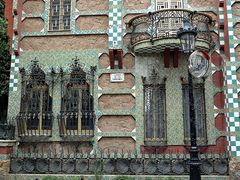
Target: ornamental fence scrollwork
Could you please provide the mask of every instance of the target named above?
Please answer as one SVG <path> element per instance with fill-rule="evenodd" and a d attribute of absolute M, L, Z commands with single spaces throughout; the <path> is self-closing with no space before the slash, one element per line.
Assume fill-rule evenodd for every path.
<path fill-rule="evenodd" d="M 18 173 L 39 174 L 43 173 L 48 174 L 88 174 L 107 174 L 142 175 L 189 175 L 189 154 L 175 155 L 177 154 L 136 154 L 126 153 L 128 154 L 112 153 L 107 154 L 91 153 L 85 154 L 77 153 L 71 154 L 64 152 L 60 154 L 53 153 L 49 150 L 48 154 L 40 153 L 25 153 L 19 152 L 11 154 L 10 169 L 10 173 Z M 211 155 L 200 155 L 200 162 L 201 160 L 200 170 L 202 175 L 228 175 L 228 157 L 225 155 L 213 154 Z"/>

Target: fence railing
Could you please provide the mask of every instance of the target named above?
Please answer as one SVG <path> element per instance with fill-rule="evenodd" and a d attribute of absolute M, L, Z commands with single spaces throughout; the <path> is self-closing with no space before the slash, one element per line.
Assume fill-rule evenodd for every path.
<path fill-rule="evenodd" d="M 40 173 L 55 174 L 59 173 L 70 174 L 97 174 L 117 174 L 132 175 L 136 174 L 147 175 L 189 175 L 189 154 L 182 155 L 162 154 L 147 154 L 149 155 L 141 154 L 138 155 L 134 154 L 120 154 L 116 153 L 102 154 L 82 154 L 78 153 L 72 154 L 62 152 L 61 154 L 52 153 L 50 150 L 47 154 L 16 153 L 11 155 L 10 168 L 10 173 L 23 173 L 36 174 Z M 206 175 L 228 175 L 228 159 L 226 155 L 213 155 L 200 156 L 201 165 L 200 166 L 201 174 Z"/>

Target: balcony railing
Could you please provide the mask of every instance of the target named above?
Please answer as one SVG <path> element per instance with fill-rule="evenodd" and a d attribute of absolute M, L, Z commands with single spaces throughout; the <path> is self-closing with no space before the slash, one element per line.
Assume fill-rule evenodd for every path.
<path fill-rule="evenodd" d="M 52 131 L 53 117 L 52 112 L 45 112 L 43 113 L 34 112 L 30 113 L 19 113 L 18 117 L 17 115 L 17 120 L 18 136 L 21 137 L 48 137 L 52 136 Z"/>
<path fill-rule="evenodd" d="M 58 117 L 59 126 L 60 136 L 63 137 L 79 136 L 80 137 L 89 137 L 94 136 L 94 128 L 95 116 L 94 111 L 82 111 L 81 113 L 75 112 L 65 112 L 61 113 Z"/>
<path fill-rule="evenodd" d="M 151 13 L 140 15 L 131 19 L 128 24 L 128 27 L 132 30 L 131 35 L 130 48 L 133 48 L 140 43 L 144 43 L 148 42 L 155 50 L 161 47 L 157 47 L 157 45 L 163 46 L 163 44 L 155 42 L 158 40 L 170 39 L 177 40 L 177 42 L 168 42 L 171 48 L 172 45 L 174 47 L 179 46 L 180 48 L 180 42 L 177 38 L 177 31 L 181 28 L 183 28 L 183 20 L 189 20 L 198 31 L 197 40 L 205 43 L 209 46 L 208 49 L 211 47 L 212 40 L 210 30 L 212 26 L 212 21 L 211 17 L 205 14 L 181 9 L 166 9 Z"/>

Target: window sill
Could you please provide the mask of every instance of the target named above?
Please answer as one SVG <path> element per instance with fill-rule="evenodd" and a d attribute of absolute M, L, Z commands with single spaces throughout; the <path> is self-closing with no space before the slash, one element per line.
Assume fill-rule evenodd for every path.
<path fill-rule="evenodd" d="M 69 30 L 48 30 L 49 33 L 54 32 L 52 33 L 57 32 L 71 32 L 71 29 L 67 29 Z"/>

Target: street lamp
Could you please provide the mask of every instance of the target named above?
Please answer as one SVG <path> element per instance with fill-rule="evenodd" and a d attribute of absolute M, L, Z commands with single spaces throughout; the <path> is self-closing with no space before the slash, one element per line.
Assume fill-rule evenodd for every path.
<path fill-rule="evenodd" d="M 197 33 L 197 29 L 193 27 L 190 21 L 191 20 L 185 19 L 183 22 L 183 28 L 182 28 L 178 31 L 177 36 L 180 40 L 183 52 L 188 54 L 192 53 L 189 58 L 188 73 L 189 92 L 189 96 L 190 122 L 190 132 L 191 138 L 190 159 L 190 163 L 189 161 L 190 169 L 190 180 L 200 180 L 201 178 L 200 169 L 199 171 L 200 161 L 198 155 L 197 139 L 196 132 L 196 125 L 195 118 L 194 103 L 193 90 L 192 75 L 197 78 L 202 77 L 207 72 L 208 66 L 208 62 L 206 62 L 204 58 L 200 58 L 203 56 L 200 56 L 198 51 L 193 52 L 195 48 L 195 41 Z"/>

